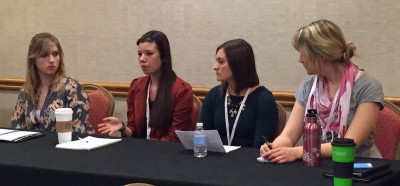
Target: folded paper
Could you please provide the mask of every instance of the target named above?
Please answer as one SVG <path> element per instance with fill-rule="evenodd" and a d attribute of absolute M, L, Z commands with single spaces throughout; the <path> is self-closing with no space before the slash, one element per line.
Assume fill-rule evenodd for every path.
<path fill-rule="evenodd" d="M 214 152 L 220 152 L 227 153 L 237 149 L 241 147 L 239 146 L 231 146 L 223 145 L 221 139 L 217 130 L 205 130 L 206 139 L 207 143 L 207 151 Z M 181 142 L 186 149 L 193 149 L 193 143 L 194 131 L 176 131 L 176 133 Z"/>

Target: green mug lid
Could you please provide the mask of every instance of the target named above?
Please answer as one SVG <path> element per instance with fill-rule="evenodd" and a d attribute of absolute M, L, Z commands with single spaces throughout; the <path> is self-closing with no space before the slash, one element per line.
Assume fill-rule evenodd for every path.
<path fill-rule="evenodd" d="M 333 142 L 331 143 L 333 147 L 334 146 L 355 146 L 355 143 L 353 139 L 345 138 L 334 138 Z"/>

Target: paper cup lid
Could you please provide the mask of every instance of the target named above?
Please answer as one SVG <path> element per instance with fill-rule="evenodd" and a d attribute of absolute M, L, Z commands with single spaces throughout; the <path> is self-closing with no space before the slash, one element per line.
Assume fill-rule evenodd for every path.
<path fill-rule="evenodd" d="M 73 112 L 71 108 L 59 108 L 55 110 L 55 114 L 63 114 L 61 115 L 66 114 L 72 114 Z"/>

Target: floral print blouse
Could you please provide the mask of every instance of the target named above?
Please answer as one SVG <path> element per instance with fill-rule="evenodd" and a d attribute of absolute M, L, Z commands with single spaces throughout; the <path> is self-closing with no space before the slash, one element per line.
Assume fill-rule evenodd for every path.
<path fill-rule="evenodd" d="M 11 128 L 18 129 L 55 131 L 56 118 L 55 117 L 55 109 L 60 108 L 72 108 L 73 112 L 73 131 L 82 134 L 94 134 L 94 131 L 88 120 L 89 104 L 88 96 L 77 81 L 68 77 L 64 79 L 64 84 L 62 90 L 59 92 L 54 92 L 49 88 L 44 104 L 40 112 L 40 117 L 36 118 L 35 111 L 36 103 L 27 99 L 25 94 L 22 90 L 19 94 L 17 102 L 11 120 Z"/>

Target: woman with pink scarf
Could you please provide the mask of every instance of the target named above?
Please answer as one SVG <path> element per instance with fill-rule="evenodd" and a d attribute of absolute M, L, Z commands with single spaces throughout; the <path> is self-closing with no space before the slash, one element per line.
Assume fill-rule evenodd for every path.
<path fill-rule="evenodd" d="M 319 20 L 299 29 L 294 35 L 292 41 L 293 46 L 300 54 L 299 62 L 303 65 L 309 75 L 298 88 L 295 95 L 296 101 L 286 125 L 282 133 L 273 141 L 271 149 L 265 144 L 260 147 L 260 155 L 271 162 L 282 163 L 292 162 L 303 157 L 303 146 L 295 146 L 302 134 L 305 121 L 305 114 L 308 109 L 317 109 L 322 130 L 321 143 L 321 153 L 322 157 L 331 157 L 332 146 L 330 142 L 333 138 L 342 137 L 354 139 L 356 146 L 356 156 L 367 157 L 381 158 L 379 151 L 374 145 L 375 125 L 377 122 L 379 113 L 383 108 L 384 95 L 381 84 L 356 65 L 352 63 L 351 58 L 354 56 L 356 47 L 354 43 L 347 43 L 340 28 L 335 24 L 327 20 Z"/>

